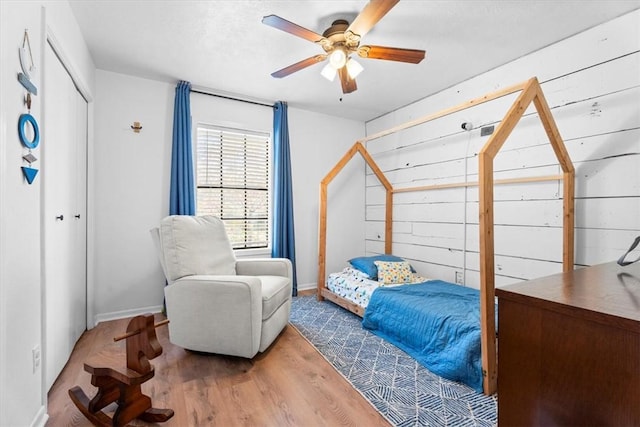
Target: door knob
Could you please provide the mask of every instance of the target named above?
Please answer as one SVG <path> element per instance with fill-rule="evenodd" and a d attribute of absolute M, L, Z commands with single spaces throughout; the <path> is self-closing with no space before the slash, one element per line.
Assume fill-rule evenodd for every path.
<path fill-rule="evenodd" d="M 60 221 L 64 220 L 64 216 L 62 214 L 58 216 L 56 216 L 56 220 L 62 220 Z"/>
<path fill-rule="evenodd" d="M 80 219 L 81 215 L 80 214 L 76 214 L 75 217 L 76 219 Z"/>

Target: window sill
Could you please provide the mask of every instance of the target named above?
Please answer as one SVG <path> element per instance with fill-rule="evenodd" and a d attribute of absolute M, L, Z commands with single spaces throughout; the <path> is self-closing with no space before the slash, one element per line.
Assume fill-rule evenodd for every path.
<path fill-rule="evenodd" d="M 271 248 L 259 248 L 257 249 L 240 249 L 234 250 L 234 253 L 237 258 L 266 258 L 264 257 L 271 258 Z"/>

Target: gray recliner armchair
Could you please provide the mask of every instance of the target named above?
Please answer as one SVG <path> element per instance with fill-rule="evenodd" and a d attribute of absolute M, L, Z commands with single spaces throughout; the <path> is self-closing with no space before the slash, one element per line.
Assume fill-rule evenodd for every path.
<path fill-rule="evenodd" d="M 158 227 L 151 231 L 168 285 L 164 288 L 170 339 L 172 343 L 191 350 L 250 358 L 267 349 L 288 323 L 292 296 L 292 263 L 287 259 L 280 258 L 256 259 L 236 259 L 222 221 L 214 216 L 186 216 L 174 215 L 163 219 Z"/>

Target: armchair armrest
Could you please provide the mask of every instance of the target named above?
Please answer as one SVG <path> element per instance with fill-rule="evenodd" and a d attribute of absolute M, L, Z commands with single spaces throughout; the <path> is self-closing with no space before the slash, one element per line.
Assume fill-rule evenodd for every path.
<path fill-rule="evenodd" d="M 255 277 L 227 275 L 221 276 L 202 275 L 200 276 L 187 276 L 179 279 L 164 288 L 165 292 L 167 311 L 171 341 L 179 346 L 193 350 L 232 355 L 251 358 L 258 352 L 260 342 L 262 315 L 262 295 L 260 279 Z"/>
<path fill-rule="evenodd" d="M 266 275 L 287 277 L 293 282 L 293 273 L 291 261 L 285 258 L 260 258 L 258 259 L 240 259 L 236 261 L 236 273 L 239 275 L 255 276 L 262 275 Z"/>

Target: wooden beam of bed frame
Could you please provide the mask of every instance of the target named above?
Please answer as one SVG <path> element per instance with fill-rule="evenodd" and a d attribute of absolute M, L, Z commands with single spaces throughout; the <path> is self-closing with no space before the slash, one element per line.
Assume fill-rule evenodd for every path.
<path fill-rule="evenodd" d="M 480 296 L 480 310 L 483 386 L 484 394 L 493 394 L 497 388 L 497 352 L 495 330 L 495 263 L 494 240 L 494 200 L 493 189 L 496 184 L 506 184 L 541 181 L 563 180 L 563 271 L 567 272 L 574 268 L 574 236 L 575 170 L 552 115 L 537 78 L 526 81 L 440 111 L 396 126 L 358 140 L 321 182 L 320 190 L 319 241 L 319 264 L 317 294 L 319 301 L 325 298 L 361 316 L 365 313 L 362 308 L 330 292 L 326 287 L 326 262 L 327 186 L 358 151 L 386 189 L 385 241 L 385 253 L 392 253 L 392 206 L 394 193 L 472 186 L 479 186 Z M 426 186 L 394 189 L 362 144 L 496 99 L 517 92 L 521 92 L 509 109 L 495 131 L 478 154 L 479 170 L 479 182 L 441 184 Z M 531 103 L 534 105 L 562 170 L 562 175 L 557 175 L 493 180 L 493 160 Z"/>
<path fill-rule="evenodd" d="M 397 132 L 403 130 L 455 113 L 514 93 L 523 90 L 528 81 L 513 85 L 491 93 L 465 102 L 453 107 L 448 108 L 432 114 L 420 117 L 393 127 L 365 137 L 357 141 L 363 144 Z"/>
<path fill-rule="evenodd" d="M 468 182 L 463 182 L 443 184 L 437 184 L 425 186 L 398 188 L 392 190 L 393 193 L 415 192 L 442 189 L 479 186 L 479 181 L 472 181 Z M 564 175 L 560 174 L 555 175 L 535 176 L 527 177 L 513 178 L 494 180 L 494 184 L 514 184 L 548 181 L 556 181 L 564 179 Z"/>
<path fill-rule="evenodd" d="M 321 289 L 324 285 L 326 278 L 326 235 L 327 213 L 327 188 L 329 184 L 340 172 L 356 153 L 360 154 L 382 184 L 386 191 L 385 234 L 385 253 L 391 253 L 392 241 L 392 202 L 393 188 L 381 170 L 370 155 L 366 149 L 360 142 L 356 142 L 321 181 L 320 186 L 319 219 L 319 260 L 317 288 L 317 299 L 321 301 L 324 297 Z M 353 312 L 349 307 L 344 307 Z"/>

